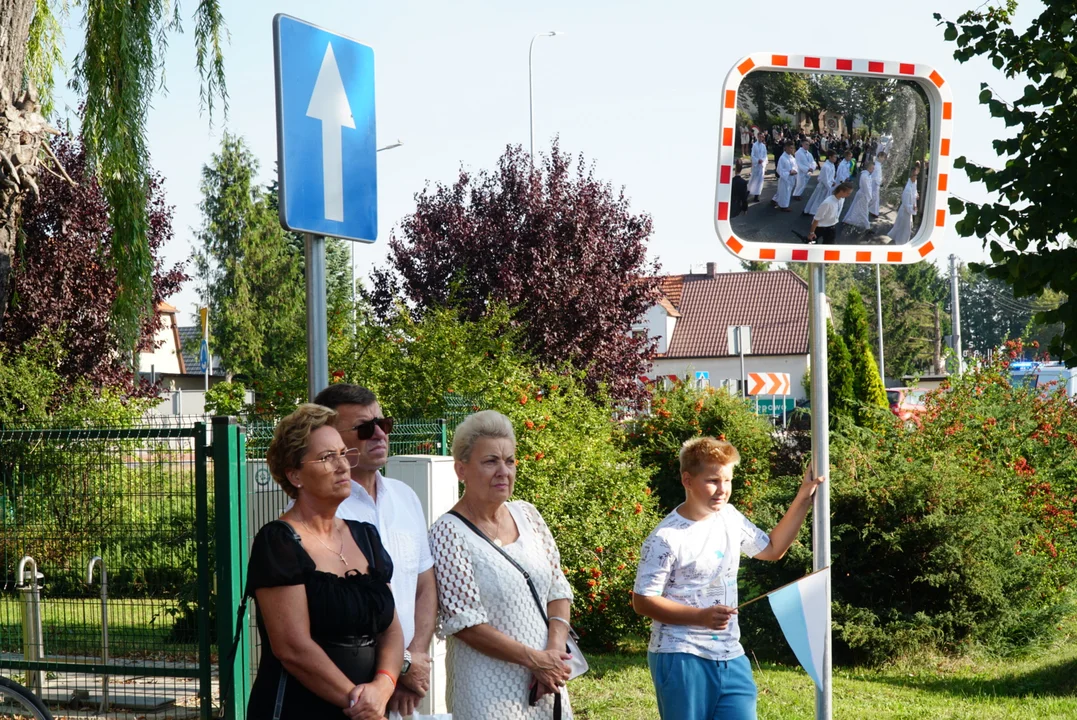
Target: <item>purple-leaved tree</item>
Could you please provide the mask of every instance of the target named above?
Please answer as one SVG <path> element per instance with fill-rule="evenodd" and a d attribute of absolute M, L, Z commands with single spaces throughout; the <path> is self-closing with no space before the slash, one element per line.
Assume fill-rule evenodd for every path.
<path fill-rule="evenodd" d="M 113 230 L 109 221 L 109 207 L 101 188 L 88 170 L 82 144 L 66 135 L 53 140 L 53 150 L 72 182 L 56 174 L 43 173 L 38 177 L 42 200 L 29 199 L 24 205 L 22 220 L 23 244 L 12 269 L 12 295 L 0 343 L 14 349 L 41 333 L 62 333 L 64 356 L 60 374 L 73 381 L 83 377 L 97 387 L 111 386 L 131 391 L 134 379 L 126 349 L 114 331 L 110 315 L 118 289 L 115 270 L 110 262 Z M 181 265 L 164 268 L 160 249 L 172 236 L 172 208 L 166 204 L 161 178 L 152 174 L 147 205 L 149 248 L 153 262 L 152 295 L 155 305 L 176 292 L 187 277 Z M 161 323 L 157 313 L 142 322 L 140 347 L 148 347 Z"/>
<path fill-rule="evenodd" d="M 581 155 L 576 162 L 555 143 L 549 156 L 533 171 L 529 155 L 519 146 L 508 146 L 494 170 L 471 173 L 463 169 L 452 185 L 439 184 L 415 194 L 416 208 L 391 235 L 389 266 L 375 271 L 372 298 L 375 308 L 383 313 L 402 294 L 420 313 L 427 308 L 451 305 L 466 319 L 481 317 L 492 303 L 504 302 L 514 309 L 515 321 L 522 325 L 524 349 L 546 367 L 585 369 L 592 390 L 604 384 L 611 396 L 620 401 L 636 400 L 642 391 L 636 378 L 647 371 L 654 341 L 633 335 L 632 326 L 654 302 L 657 294 L 657 264 L 646 260 L 646 243 L 653 229 L 649 215 L 632 213 L 625 192 L 595 178 L 594 169 Z"/>

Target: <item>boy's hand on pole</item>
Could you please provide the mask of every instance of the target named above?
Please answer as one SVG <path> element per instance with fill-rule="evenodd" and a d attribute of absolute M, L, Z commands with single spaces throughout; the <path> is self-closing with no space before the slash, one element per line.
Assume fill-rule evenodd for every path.
<path fill-rule="evenodd" d="M 808 497 L 812 497 L 820 485 L 826 481 L 826 476 L 821 476 L 817 478 L 812 476 L 812 468 L 810 463 L 805 469 L 800 491 L 806 493 Z"/>

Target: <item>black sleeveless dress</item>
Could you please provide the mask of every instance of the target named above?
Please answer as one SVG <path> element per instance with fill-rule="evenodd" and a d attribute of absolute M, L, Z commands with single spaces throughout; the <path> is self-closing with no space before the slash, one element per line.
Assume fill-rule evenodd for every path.
<path fill-rule="evenodd" d="M 388 628 L 394 616 L 394 604 L 389 585 L 393 569 L 392 562 L 375 527 L 369 523 L 345 520 L 356 543 L 367 559 L 369 567 L 367 575 L 351 569 L 344 577 L 317 570 L 313 561 L 288 525 L 272 521 L 261 528 L 252 546 L 248 569 L 248 586 L 252 595 L 256 589 L 304 584 L 309 609 L 311 636 L 316 639 L 337 639 L 353 636 L 376 636 Z M 280 720 L 340 720 L 342 709 L 318 696 L 285 671 L 272 649 L 259 607 L 256 616 L 262 649 L 259 667 L 249 700 L 247 714 L 248 720 L 272 720 L 282 674 L 286 676 Z"/>

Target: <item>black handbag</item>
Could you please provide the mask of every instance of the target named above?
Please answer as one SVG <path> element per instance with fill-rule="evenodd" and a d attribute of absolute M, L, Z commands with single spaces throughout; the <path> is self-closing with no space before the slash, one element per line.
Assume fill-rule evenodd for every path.
<path fill-rule="evenodd" d="M 483 539 L 522 574 L 527 584 L 535 604 L 545 624 L 549 624 L 548 616 L 529 573 L 489 537 L 470 521 L 462 515 L 454 510 L 450 510 L 449 514 L 453 515 L 466 525 L 470 530 Z M 554 720 L 561 720 L 562 714 L 562 698 L 559 690 L 554 696 Z M 570 627 L 570 635 L 569 642 L 566 646 L 566 651 L 570 654 L 577 656 L 582 660 L 582 655 L 572 636 L 573 632 Z M 586 672 L 585 661 L 583 667 Z"/>

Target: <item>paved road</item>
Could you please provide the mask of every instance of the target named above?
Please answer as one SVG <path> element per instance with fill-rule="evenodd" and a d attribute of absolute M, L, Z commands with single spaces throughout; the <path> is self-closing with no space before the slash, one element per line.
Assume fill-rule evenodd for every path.
<path fill-rule="evenodd" d="M 817 184 L 818 172 L 812 175 L 800 201 L 792 201 L 789 213 L 782 212 L 772 206 L 770 201 L 776 195 L 778 182 L 773 173 L 774 163 L 770 160 L 759 202 L 750 204 L 748 212 L 731 219 L 731 225 L 738 236 L 751 241 L 763 241 L 780 243 L 803 244 L 804 240 L 793 232 L 806 238 L 810 228 L 812 216 L 802 214 Z M 881 245 L 886 243 L 879 237 L 888 233 L 893 224 L 896 208 L 900 201 L 901 188 L 884 188 L 884 201 L 880 206 L 880 217 L 873 221 L 871 229 L 865 232 L 853 227 L 844 227 L 838 239 L 839 244 Z M 856 191 L 844 203 L 845 212 L 849 209 L 856 196 Z"/>

